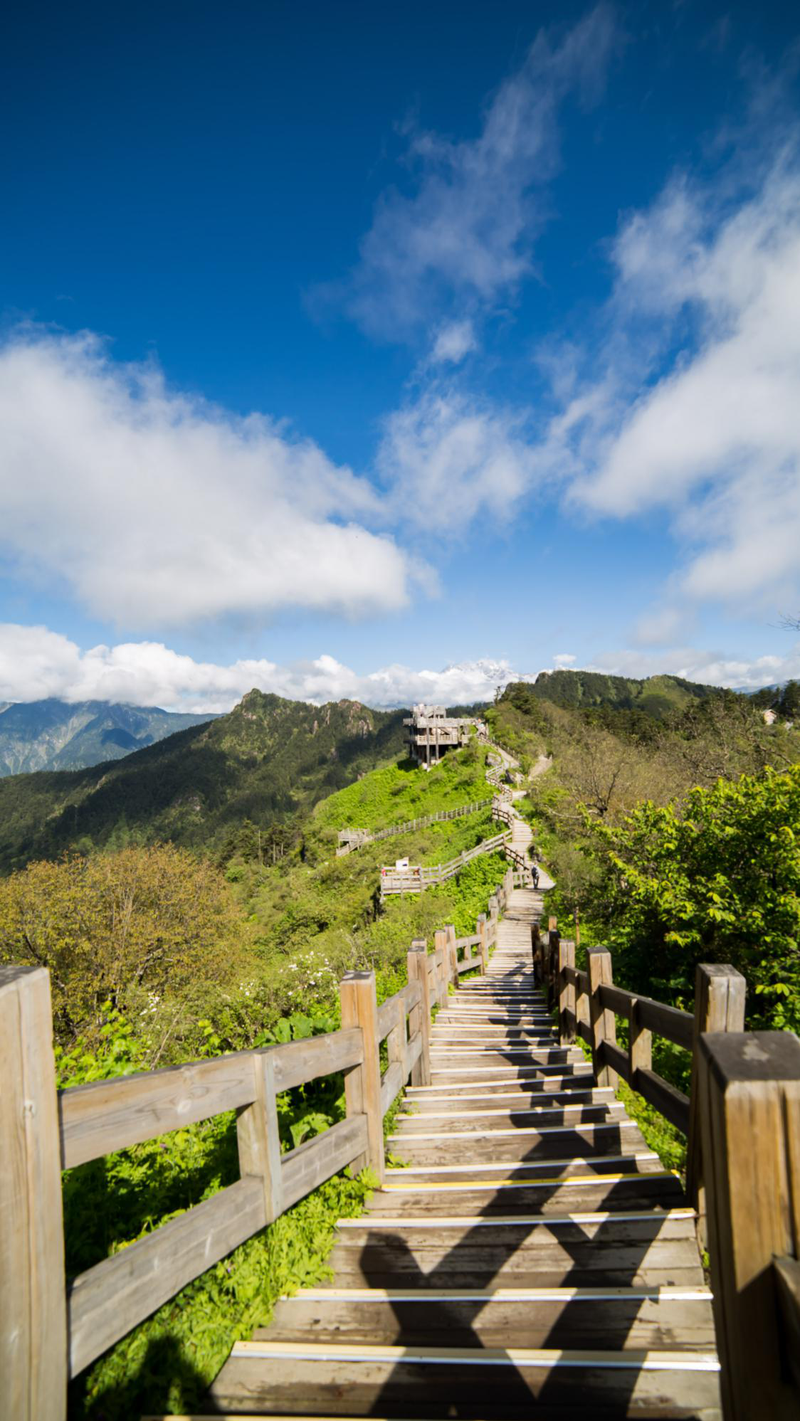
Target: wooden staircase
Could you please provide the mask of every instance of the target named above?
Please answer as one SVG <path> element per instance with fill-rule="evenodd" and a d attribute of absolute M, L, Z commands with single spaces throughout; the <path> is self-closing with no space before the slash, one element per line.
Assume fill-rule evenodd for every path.
<path fill-rule="evenodd" d="M 692 1417 L 710 1421 L 721 1417 L 712 1313 L 695 1237 L 695 1219 L 676 1177 L 665 1170 L 610 1089 L 600 1089 L 581 1050 L 560 1046 L 533 978 L 531 926 L 541 912 L 541 896 L 528 889 L 512 891 L 488 976 L 466 980 L 438 1014 L 431 1032 L 431 1085 L 408 1088 L 389 1145 L 394 1162 L 362 1218 L 342 1220 L 331 1259 L 333 1282 L 280 1301 L 270 1327 L 237 1344 L 210 1391 L 216 1415 L 534 1418 Z"/>

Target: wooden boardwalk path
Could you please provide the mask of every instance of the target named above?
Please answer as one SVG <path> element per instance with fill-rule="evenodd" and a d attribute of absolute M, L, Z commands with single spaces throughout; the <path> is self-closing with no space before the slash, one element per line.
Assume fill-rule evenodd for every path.
<path fill-rule="evenodd" d="M 610 1089 L 599 1089 L 581 1050 L 560 1046 L 533 978 L 530 928 L 541 912 L 541 895 L 520 888 L 511 893 L 488 976 L 468 979 L 439 1012 L 431 1032 L 431 1085 L 408 1088 L 389 1143 L 395 1163 L 362 1218 L 342 1220 L 331 1259 L 333 1282 L 279 1302 L 272 1325 L 236 1346 L 210 1392 L 218 1413 L 240 1415 L 511 1418 L 693 1417 L 708 1421 L 721 1416 L 712 1312 L 695 1238 L 695 1220 L 676 1177 L 665 1171 Z"/>

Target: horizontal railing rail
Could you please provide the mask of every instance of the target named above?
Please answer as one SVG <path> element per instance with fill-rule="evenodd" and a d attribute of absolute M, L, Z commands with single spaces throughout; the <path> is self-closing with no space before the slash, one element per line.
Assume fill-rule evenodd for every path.
<path fill-rule="evenodd" d="M 381 841 L 389 837 L 410 832 L 441 822 L 445 822 L 469 816 L 493 804 L 494 795 L 463 806 L 444 810 L 372 832 L 358 828 L 339 830 L 340 843 L 336 852 L 338 856 L 344 856 L 370 843 Z M 353 835 L 351 840 L 342 839 L 346 835 Z"/>
<path fill-rule="evenodd" d="M 561 1044 L 573 1043 L 578 1036 L 590 1046 L 599 1085 L 616 1087 L 619 1076 L 689 1138 L 689 1188 L 693 1199 L 702 1202 L 699 1173 L 699 1138 L 692 1122 L 691 1096 L 653 1071 L 652 1038 L 654 1034 L 695 1055 L 699 1036 L 704 1030 L 742 1030 L 744 1019 L 745 979 L 732 967 L 707 966 L 698 971 L 697 1006 L 694 1015 L 613 984 L 611 953 L 602 946 L 587 949 L 587 970 L 575 968 L 575 942 L 561 938 L 552 919 L 549 931 L 541 936 L 536 929 L 534 947 L 537 969 L 547 988 L 550 1009 L 558 1009 Z M 627 1020 L 629 1045 L 625 1050 L 617 1044 L 616 1020 L 618 1016 Z M 725 1011 L 722 1015 L 717 1001 L 724 999 Z"/>
<path fill-rule="evenodd" d="M 382 898 L 394 894 L 416 893 L 446 881 L 460 872 L 467 863 L 485 854 L 506 850 L 510 845 L 510 831 L 506 830 L 485 840 L 446 863 L 433 866 L 414 866 L 407 869 L 397 869 L 386 866 L 381 868 L 380 894 Z"/>
<path fill-rule="evenodd" d="M 0 1101 L 0 1259 L 4 1269 L 0 1295 L 0 1364 L 5 1396 L 12 1402 L 15 1421 L 65 1421 L 67 1381 L 197 1277 L 341 1169 L 369 1167 L 382 1183 L 384 1170 L 383 1118 L 409 1078 L 414 1085 L 430 1085 L 430 1026 L 433 1007 L 443 1005 L 462 972 L 487 969 L 498 920 L 512 887 L 509 871 L 470 935 L 458 939 L 452 925 L 436 933 L 432 953 L 424 940 L 414 941 L 407 956 L 408 983 L 378 1007 L 374 972 L 351 972 L 340 983 L 342 1029 L 316 1037 L 56 1091 L 49 975 L 44 968 L 0 967 L 0 1033 L 5 1071 Z M 60 1172 L 229 1111 L 236 1111 L 240 1179 L 77 1276 L 66 1285 Z M 346 1117 L 293 1149 L 281 1150 L 277 1100 L 286 1091 L 341 1072 L 344 1076 Z M 381 1075 L 381 1044 L 386 1041 L 387 1067 Z"/>

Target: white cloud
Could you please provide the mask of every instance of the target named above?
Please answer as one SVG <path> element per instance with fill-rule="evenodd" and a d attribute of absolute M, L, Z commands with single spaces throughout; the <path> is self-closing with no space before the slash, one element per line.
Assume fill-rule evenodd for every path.
<path fill-rule="evenodd" d="M 569 483 L 571 501 L 602 515 L 626 518 L 666 509 L 684 553 L 684 566 L 672 580 L 671 592 L 693 604 L 710 601 L 763 607 L 794 602 L 800 585 L 800 164 L 796 152 L 786 150 L 748 194 L 734 202 L 729 189 L 693 189 L 687 181 L 672 182 L 650 211 L 629 218 L 615 246 L 618 283 L 608 312 L 610 331 L 607 350 L 594 358 L 605 367 L 602 383 L 584 382 L 554 420 L 543 454 Z"/>
<path fill-rule="evenodd" d="M 448 666 L 442 670 L 416 669 L 397 663 L 360 675 L 330 655 L 282 666 L 265 658 L 242 659 L 228 665 L 198 661 L 155 642 L 124 643 L 81 650 L 73 641 L 46 628 L 0 623 L 0 703 L 56 697 L 67 701 L 104 700 L 198 712 L 226 712 L 252 687 L 291 699 L 320 703 L 351 698 L 376 708 L 389 708 L 419 702 L 462 704 L 492 700 L 496 689 L 513 681 L 536 680 L 536 673 L 516 671 L 507 659 L 484 659 Z M 766 655 L 751 659 L 733 657 L 717 651 L 675 648 L 656 653 L 628 650 L 605 653 L 591 662 L 585 669 L 639 678 L 665 672 L 709 684 L 752 688 L 800 676 L 800 645 L 798 641 L 784 656 Z M 561 653 L 554 658 L 554 670 L 574 665 L 576 656 Z"/>
<path fill-rule="evenodd" d="M 403 338 L 451 296 L 490 304 L 532 270 L 534 241 L 549 213 L 544 199 L 533 192 L 551 178 L 558 167 L 558 106 L 573 92 L 586 104 L 599 98 L 616 35 L 613 9 L 602 2 L 557 43 L 542 30 L 531 46 L 521 67 L 500 85 L 488 105 L 478 137 L 458 141 L 410 126 L 407 162 L 417 182 L 411 196 L 392 187 L 380 197 L 372 227 L 361 243 L 360 263 L 345 289 L 322 294 L 343 296 L 349 312 L 370 332 L 392 339 Z"/>
<path fill-rule="evenodd" d="M 670 674 L 699 683 L 750 690 L 800 677 L 800 641 L 783 656 L 768 654 L 753 658 L 735 657 L 720 651 L 691 648 L 677 648 L 651 653 L 627 650 L 605 653 L 592 661 L 587 670 L 638 678 L 661 674 Z"/>
<path fill-rule="evenodd" d="M 571 667 L 577 659 L 575 655 L 562 653 L 554 656 L 554 666 L 558 669 L 567 669 Z"/>
<path fill-rule="evenodd" d="M 440 327 L 436 335 L 430 357 L 431 363 L 447 363 L 456 364 L 460 362 L 470 353 L 477 349 L 477 340 L 472 322 L 468 320 L 448 322 Z"/>
<path fill-rule="evenodd" d="M 536 457 L 524 440 L 524 417 L 443 387 L 431 386 L 414 402 L 401 407 L 386 420 L 376 465 L 386 483 L 392 487 L 398 514 L 428 530 L 460 532 L 480 514 L 488 513 L 501 522 L 509 518 L 536 475 Z"/>
<path fill-rule="evenodd" d="M 252 687 L 289 698 L 320 703 L 331 700 L 356 699 L 376 708 L 409 705 L 418 700 L 456 704 L 492 699 L 497 686 L 521 678 L 505 660 L 469 662 L 434 671 L 393 664 L 362 676 L 329 655 L 283 667 L 264 658 L 242 659 L 228 665 L 199 661 L 154 642 L 124 643 L 109 647 L 102 645 L 83 651 L 68 638 L 44 628 L 0 623 L 0 702 L 27 701 L 55 697 L 69 701 L 103 700 L 189 711 L 227 711 Z"/>
<path fill-rule="evenodd" d="M 312 441 L 296 438 L 288 428 L 258 414 L 240 418 L 168 389 L 157 367 L 113 363 L 101 342 L 89 335 L 73 337 L 18 330 L 0 350 L 0 547 L 24 571 L 57 580 L 96 615 L 135 627 L 170 626 L 233 614 L 260 618 L 286 607 L 321 609 L 352 615 L 384 612 L 405 606 L 414 564 L 390 537 L 371 531 L 387 516 L 373 487 L 346 467 L 334 465 Z"/>

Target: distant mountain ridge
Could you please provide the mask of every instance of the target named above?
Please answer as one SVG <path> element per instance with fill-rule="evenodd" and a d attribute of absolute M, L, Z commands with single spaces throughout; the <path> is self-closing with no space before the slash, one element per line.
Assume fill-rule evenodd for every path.
<path fill-rule="evenodd" d="M 682 709 L 691 701 L 725 694 L 720 688 L 700 683 L 695 683 L 674 675 L 656 675 L 642 680 L 589 671 L 560 669 L 553 671 L 541 671 L 533 682 L 526 681 L 527 690 L 537 698 L 547 700 L 565 709 L 587 709 L 591 707 L 608 706 L 623 710 L 638 710 L 656 719 L 662 719 L 673 711 Z M 513 688 L 508 686 L 503 694 L 509 698 Z"/>
<path fill-rule="evenodd" d="M 74 844 L 83 847 L 167 839 L 186 845 L 213 845 L 247 818 L 263 829 L 297 819 L 323 797 L 357 779 L 363 773 L 403 754 L 403 711 L 376 712 L 352 700 L 316 706 L 253 690 L 228 714 L 188 728 L 117 760 L 70 772 L 26 773 L 0 779 L 0 871 L 7 871 L 37 857 L 52 857 Z"/>
<path fill-rule="evenodd" d="M 69 703 L 53 697 L 33 702 L 0 704 L 0 777 L 43 770 L 74 770 L 121 758 L 188 727 L 206 723 L 216 717 L 210 714 L 188 714 L 168 712 L 159 708 L 93 701 Z"/>

